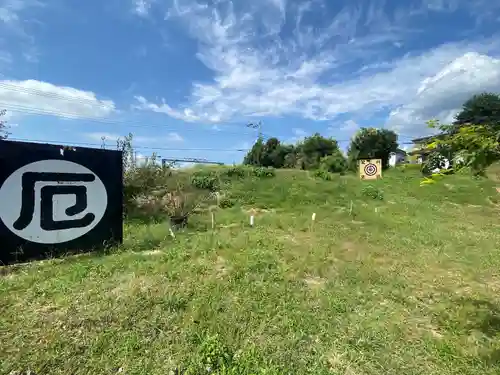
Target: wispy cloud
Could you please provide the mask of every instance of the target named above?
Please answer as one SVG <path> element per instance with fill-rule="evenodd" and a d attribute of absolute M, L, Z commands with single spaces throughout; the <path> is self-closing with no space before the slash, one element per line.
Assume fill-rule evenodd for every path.
<path fill-rule="evenodd" d="M 152 6 L 152 4 L 156 1 L 154 0 L 133 0 L 133 11 L 140 16 L 144 17 L 148 15 Z"/>
<path fill-rule="evenodd" d="M 307 19 L 308 12 L 324 9 L 324 4 L 319 1 L 311 1 L 293 5 L 277 0 L 261 0 L 252 6 L 246 7 L 225 1 L 210 7 L 193 2 L 182 1 L 182 7 L 176 0 L 168 14 L 169 18 L 178 18 L 199 45 L 197 58 L 214 73 L 212 82 L 193 82 L 189 99 L 184 103 L 175 106 L 166 102 L 154 103 L 141 96 L 136 97 L 136 108 L 165 114 L 174 118 L 190 122 L 219 122 L 246 117 L 279 116 L 292 115 L 314 120 L 332 120 L 342 114 L 350 114 L 353 118 L 383 110 L 392 111 L 387 125 L 408 129 L 417 125 L 414 119 L 433 114 L 443 115 L 443 111 L 450 111 L 466 96 L 484 86 L 477 85 L 477 75 L 489 80 L 488 88 L 496 88 L 498 44 L 492 40 L 477 39 L 445 45 L 436 45 L 426 51 L 405 55 L 400 51 L 400 47 L 430 31 L 414 28 L 414 21 L 428 12 L 452 13 L 459 9 L 468 10 L 473 6 L 456 1 L 423 1 L 413 7 L 388 8 L 384 1 L 375 1 L 366 6 L 348 5 L 334 15 L 326 14 L 323 19 L 316 17 L 314 23 Z M 284 18 L 296 26 L 291 37 L 283 38 L 278 34 Z M 475 0 L 475 17 L 487 17 L 488 10 L 484 1 Z M 445 74 L 442 79 L 435 78 L 451 66 L 461 66 L 458 70 Z M 272 23 L 269 17 L 259 17 L 263 13 L 272 14 Z M 461 84 L 452 83 L 459 75 Z M 427 27 L 432 31 L 432 24 Z"/>
<path fill-rule="evenodd" d="M 28 13 L 34 9 L 41 9 L 46 8 L 46 4 L 40 0 L 0 0 L 0 35 L 6 37 L 10 40 L 22 45 L 24 51 L 21 57 L 30 62 L 37 62 L 38 51 L 35 44 L 35 35 L 34 26 L 39 25 L 39 21 Z M 11 54 L 11 62 L 16 58 Z M 0 42 L 2 41 L 0 37 Z"/>

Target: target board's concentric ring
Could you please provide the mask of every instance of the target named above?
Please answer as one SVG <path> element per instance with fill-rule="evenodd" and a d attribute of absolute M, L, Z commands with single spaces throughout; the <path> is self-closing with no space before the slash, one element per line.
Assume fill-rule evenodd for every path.
<path fill-rule="evenodd" d="M 368 163 L 364 168 L 364 173 L 368 176 L 372 176 L 376 175 L 377 171 L 377 166 L 371 163 Z"/>

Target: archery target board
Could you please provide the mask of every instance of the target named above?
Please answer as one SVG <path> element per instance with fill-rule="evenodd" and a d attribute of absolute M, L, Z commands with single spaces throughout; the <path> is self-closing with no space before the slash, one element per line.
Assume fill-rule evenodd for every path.
<path fill-rule="evenodd" d="M 359 171 L 360 179 L 365 180 L 371 180 L 375 179 L 382 178 L 382 163 L 381 159 L 368 159 L 364 160 L 359 160 Z"/>

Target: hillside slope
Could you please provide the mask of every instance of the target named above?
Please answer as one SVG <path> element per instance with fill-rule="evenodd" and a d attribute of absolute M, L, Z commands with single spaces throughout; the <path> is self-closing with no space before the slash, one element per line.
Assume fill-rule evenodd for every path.
<path fill-rule="evenodd" d="M 284 170 L 269 178 L 232 178 L 224 184 L 225 199 L 235 205 L 215 212 L 216 229 L 212 232 L 210 214 L 203 211 L 190 219 L 190 228 L 171 239 L 166 223 L 147 225 L 127 224 L 125 246 L 107 255 L 87 255 L 5 269 L 0 281 L 1 314 L 0 337 L 0 374 L 30 369 L 39 374 L 170 374 L 187 368 L 189 374 L 497 374 L 500 370 L 500 221 L 497 192 L 492 181 L 453 175 L 434 185 L 420 187 L 418 172 L 391 170 L 380 182 L 359 181 L 356 176 L 336 176 L 331 182 L 318 179 L 305 172 Z M 255 215 L 255 227 L 248 226 L 250 214 Z M 311 220 L 312 213 L 317 215 L 313 226 Z"/>

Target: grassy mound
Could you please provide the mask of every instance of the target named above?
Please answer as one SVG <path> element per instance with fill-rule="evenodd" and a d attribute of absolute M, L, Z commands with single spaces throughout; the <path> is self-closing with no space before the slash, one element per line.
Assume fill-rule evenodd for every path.
<path fill-rule="evenodd" d="M 500 214 L 494 181 L 457 175 L 447 177 L 435 184 L 420 187 L 419 171 L 391 170 L 378 182 L 360 182 L 356 176 L 319 176 L 296 170 L 275 171 L 226 168 L 215 169 L 220 196 L 219 207 L 200 209 L 189 218 L 188 229 L 177 232 L 174 240 L 164 222 L 145 224 L 138 220 L 127 223 L 125 246 L 106 255 L 86 255 L 5 268 L 0 279 L 1 318 L 0 329 L 0 373 L 31 370 L 38 374 L 327 374 L 498 374 L 500 370 Z M 249 215 L 255 215 L 255 227 L 249 227 Z M 201 182 L 207 171 L 195 171 Z M 216 219 L 213 231 L 211 211 Z"/>

